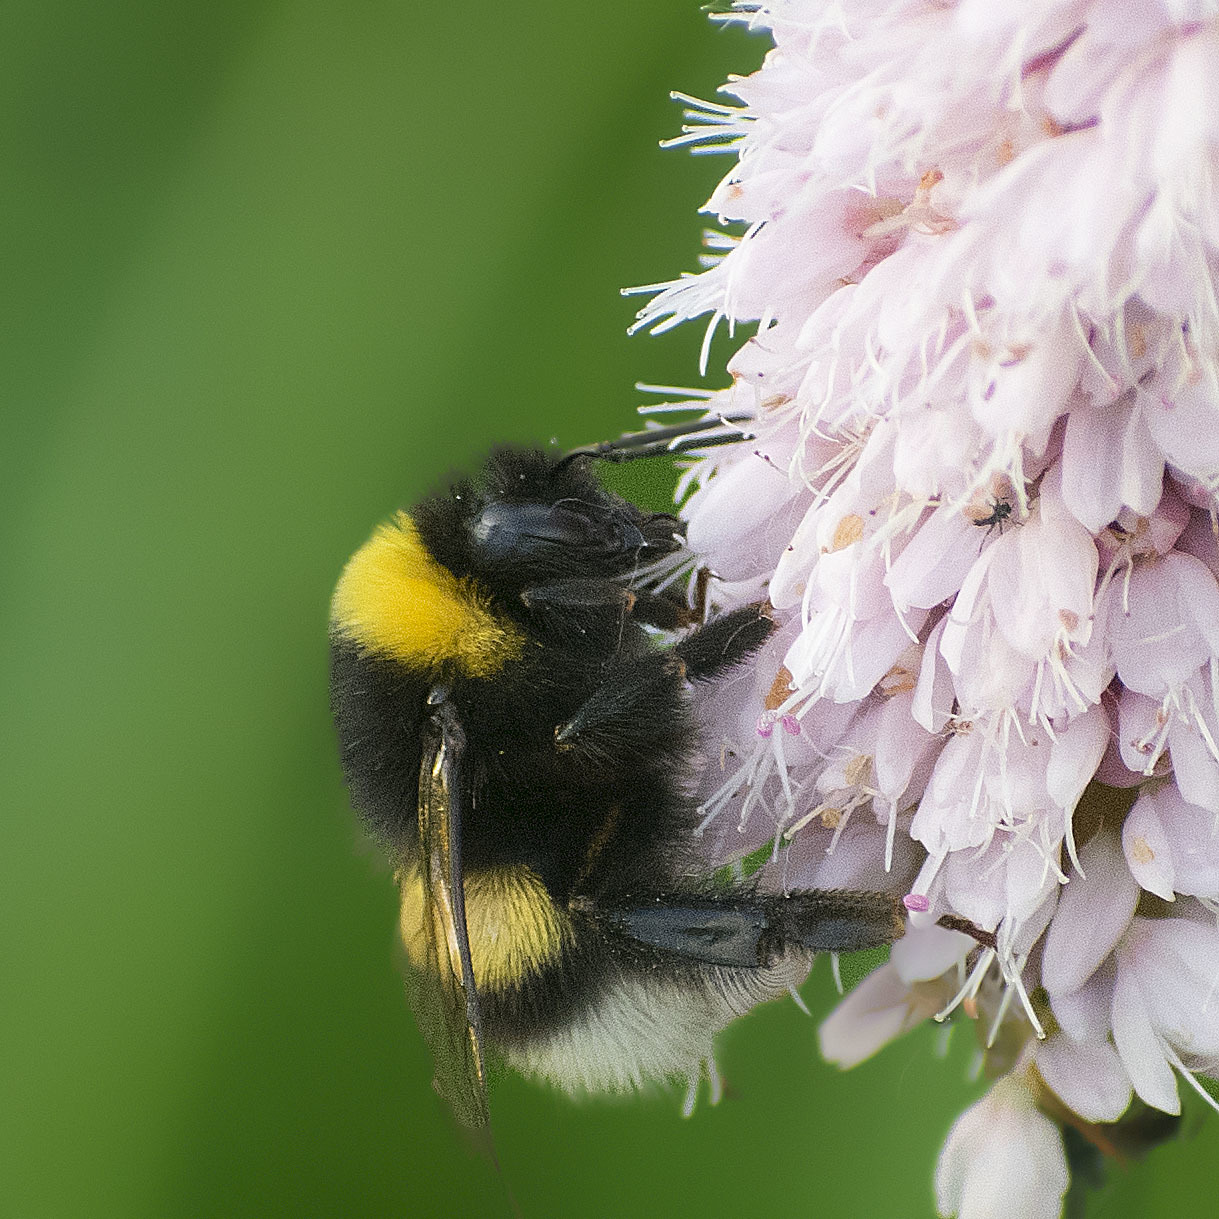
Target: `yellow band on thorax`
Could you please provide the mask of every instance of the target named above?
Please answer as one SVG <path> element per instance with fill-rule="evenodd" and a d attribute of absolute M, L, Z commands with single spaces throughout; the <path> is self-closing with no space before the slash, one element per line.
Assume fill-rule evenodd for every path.
<path fill-rule="evenodd" d="M 487 597 L 472 580 L 457 578 L 430 555 L 408 515 L 400 511 L 394 519 L 381 525 L 348 562 L 337 585 L 331 604 L 331 628 L 366 649 L 431 671 L 450 663 L 468 676 L 488 677 L 522 654 L 525 637 L 513 623 L 494 612 Z"/>

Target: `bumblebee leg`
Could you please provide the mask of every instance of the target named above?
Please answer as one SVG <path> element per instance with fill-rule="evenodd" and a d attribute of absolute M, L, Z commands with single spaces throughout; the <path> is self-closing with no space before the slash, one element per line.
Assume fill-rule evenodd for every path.
<path fill-rule="evenodd" d="M 633 615 L 637 621 L 665 630 L 672 630 L 705 625 L 710 584 L 713 574 L 709 568 L 699 566 L 692 579 L 693 595 L 689 605 L 678 589 L 668 589 L 663 592 L 635 589 L 636 599 Z"/>
<path fill-rule="evenodd" d="M 762 606 L 749 606 L 718 617 L 691 632 L 668 653 L 658 653 L 609 669 L 593 694 L 573 716 L 555 729 L 555 744 L 562 749 L 577 750 L 589 764 L 613 765 L 613 759 L 633 755 L 646 756 L 657 735 L 668 728 L 669 709 L 685 679 L 705 680 L 718 676 L 745 659 L 763 643 L 775 627 Z"/>
<path fill-rule="evenodd" d="M 530 613 L 539 629 L 555 639 L 577 647 L 587 638 L 615 637 L 634 604 L 634 594 L 620 582 L 604 578 L 559 580 L 525 588 L 520 592 L 520 600 Z"/>
<path fill-rule="evenodd" d="M 671 709 L 685 679 L 684 666 L 672 653 L 655 653 L 643 659 L 611 668 L 593 694 L 570 719 L 555 728 L 555 742 L 558 749 L 576 752 L 584 763 L 619 769 L 633 757 L 647 758 L 652 752 L 657 735 L 670 728 Z"/>
<path fill-rule="evenodd" d="M 702 623 L 706 619 L 711 581 L 714 577 L 713 569 L 700 565 L 694 574 L 693 580 L 692 617 L 694 622 Z"/>
<path fill-rule="evenodd" d="M 881 946 L 903 936 L 905 926 L 901 901 L 884 893 L 848 891 L 809 891 L 791 894 L 711 897 L 676 894 L 657 896 L 638 906 L 600 911 L 612 928 L 632 940 L 690 960 L 732 967 L 759 968 L 772 965 L 791 949 L 801 948 L 812 951 L 853 951 Z"/>
<path fill-rule="evenodd" d="M 760 647 L 775 629 L 775 623 L 769 616 L 769 607 L 765 602 L 734 610 L 712 619 L 683 638 L 673 650 L 681 660 L 690 679 L 705 680 L 718 677 L 748 657 Z"/>
<path fill-rule="evenodd" d="M 774 949 L 779 951 L 795 943 L 815 952 L 850 952 L 881 946 L 902 937 L 905 932 L 905 911 L 900 899 L 888 894 L 869 891 L 810 890 L 791 894 L 767 896 L 763 900 L 776 933 Z"/>
<path fill-rule="evenodd" d="M 632 610 L 632 617 L 638 622 L 664 630 L 674 630 L 690 626 L 697 621 L 689 607 L 677 598 L 645 590 L 635 590 L 635 600 Z"/>
<path fill-rule="evenodd" d="M 979 927 L 971 921 L 957 915 L 947 914 L 937 919 L 937 925 L 944 928 L 965 933 L 982 946 L 997 951 L 997 941 L 996 934 Z"/>
<path fill-rule="evenodd" d="M 676 597 L 643 589 L 630 589 L 617 580 L 599 579 L 570 579 L 528 587 L 520 593 L 520 600 L 529 610 L 541 616 L 578 621 L 585 615 L 609 609 L 621 613 L 629 613 L 635 621 L 664 630 L 676 630 L 702 621 L 702 608 L 692 610 Z"/>
<path fill-rule="evenodd" d="M 635 595 L 618 580 L 594 578 L 561 580 L 525 588 L 520 594 L 520 601 L 530 610 L 543 613 L 552 611 L 558 614 L 578 613 L 583 610 L 599 610 L 608 608 L 623 612 L 628 611 L 634 603 Z"/>
<path fill-rule="evenodd" d="M 666 629 L 673 629 L 681 625 L 680 607 L 674 602 L 666 602 L 651 594 L 633 591 L 618 581 L 597 578 L 564 580 L 528 587 L 520 592 L 520 600 L 541 627 L 557 638 L 577 642 L 584 636 L 611 637 L 617 633 L 618 625 L 627 617 Z"/>

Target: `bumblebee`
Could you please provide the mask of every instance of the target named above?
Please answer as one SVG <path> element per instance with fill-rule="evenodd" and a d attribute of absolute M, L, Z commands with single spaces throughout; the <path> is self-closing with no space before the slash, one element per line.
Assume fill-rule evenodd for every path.
<path fill-rule="evenodd" d="M 494 1047 L 511 1066 L 572 1092 L 630 1091 L 648 1080 L 683 1077 L 696 1087 L 718 1031 L 755 1004 L 787 993 L 807 975 L 813 952 L 881 946 L 903 934 L 901 902 L 885 894 L 824 891 L 774 895 L 711 883 L 695 858 L 689 776 L 696 735 L 690 689 L 722 677 L 751 656 L 775 629 L 766 605 L 749 606 L 685 627 L 685 603 L 644 587 L 639 573 L 684 545 L 676 517 L 646 512 L 603 489 L 592 468 L 614 444 L 563 456 L 532 450 L 494 451 L 480 472 L 381 525 L 348 562 L 333 595 L 330 623 L 332 705 L 350 797 L 395 866 L 411 1003 L 436 1060 L 436 1087 L 467 1126 L 487 1123 L 485 1047 Z"/>

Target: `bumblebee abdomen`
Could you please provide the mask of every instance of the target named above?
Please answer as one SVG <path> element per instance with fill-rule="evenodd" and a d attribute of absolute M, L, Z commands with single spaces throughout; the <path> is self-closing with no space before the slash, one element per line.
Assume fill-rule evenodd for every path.
<path fill-rule="evenodd" d="M 496 995 L 521 989 L 558 964 L 564 952 L 569 949 L 574 934 L 569 914 L 555 905 L 541 880 L 525 865 L 496 867 L 467 873 L 464 879 L 465 910 L 474 983 L 482 994 Z M 409 958 L 421 969 L 427 959 L 427 946 L 420 941 L 425 923 L 421 906 L 425 899 L 418 868 L 411 866 L 398 875 L 401 901 L 400 932 Z"/>
<path fill-rule="evenodd" d="M 752 970 L 675 963 L 631 964 L 606 955 L 583 970 L 590 976 L 564 979 L 564 987 L 576 1000 L 558 1018 L 539 1021 L 500 1038 L 507 1060 L 525 1075 L 541 1078 L 571 1093 L 630 1093 L 652 1081 L 673 1078 L 697 1079 L 703 1062 L 712 1061 L 715 1037 L 731 1022 L 757 1004 L 790 992 L 806 978 L 812 954 L 797 950 L 786 954 L 768 968 Z"/>

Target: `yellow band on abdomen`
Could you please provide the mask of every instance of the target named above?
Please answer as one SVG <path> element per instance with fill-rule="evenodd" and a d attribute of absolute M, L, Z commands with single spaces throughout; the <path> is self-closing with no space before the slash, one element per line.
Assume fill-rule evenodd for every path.
<path fill-rule="evenodd" d="M 466 922 L 475 987 L 494 994 L 518 987 L 525 979 L 557 961 L 572 932 L 570 917 L 556 907 L 540 878 L 525 864 L 490 868 L 466 876 L 464 884 Z M 416 968 L 425 968 L 432 955 L 422 938 L 425 924 L 424 893 L 417 867 L 405 868 L 398 876 L 401 900 L 400 931 L 407 954 Z M 438 954 L 445 952 L 444 944 L 431 947 Z"/>

